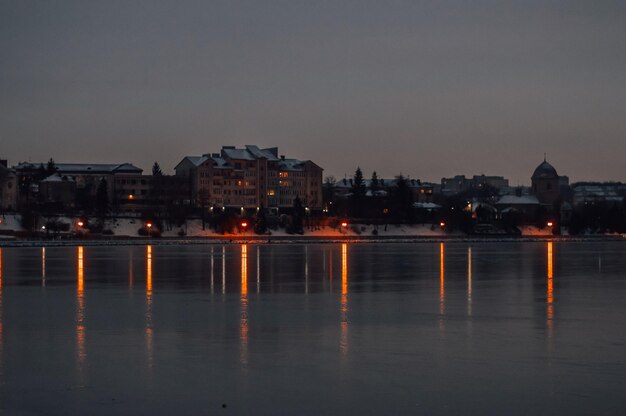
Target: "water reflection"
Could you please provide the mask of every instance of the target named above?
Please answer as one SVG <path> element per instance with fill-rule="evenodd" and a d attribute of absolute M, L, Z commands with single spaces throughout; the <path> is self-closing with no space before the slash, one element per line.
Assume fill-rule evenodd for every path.
<path fill-rule="evenodd" d="M 3 279 L 2 260 L 3 255 L 2 250 L 0 246 L 0 384 L 4 384 L 4 356 L 3 351 L 4 353 L 3 323 L 4 325 L 3 316 L 2 288 Z"/>
<path fill-rule="evenodd" d="M 308 294 L 309 290 L 309 261 L 308 250 L 308 246 L 304 246 L 305 252 L 304 272 L 305 276 L 305 293 Z"/>
<path fill-rule="evenodd" d="M 129 289 L 131 289 L 133 288 L 133 250 L 129 250 Z M 130 292 L 132 295 L 132 289 L 131 292 Z"/>
<path fill-rule="evenodd" d="M 77 291 L 76 295 L 77 301 L 76 324 L 77 359 L 78 370 L 82 378 L 82 372 L 86 356 L 85 339 L 86 335 L 85 322 L 85 311 L 84 288 L 84 246 L 77 246 Z"/>
<path fill-rule="evenodd" d="M 260 245 L 257 245 L 256 250 L 256 283 L 257 293 L 260 293 Z"/>
<path fill-rule="evenodd" d="M 553 279 L 553 242 L 549 241 L 547 244 L 547 292 L 546 297 L 547 301 L 546 322 L 549 337 L 552 338 L 553 328 L 554 307 L 553 302 L 554 298 Z"/>
<path fill-rule="evenodd" d="M 348 352 L 348 260 L 347 243 L 343 243 L 341 247 L 341 302 L 340 306 L 341 318 L 340 351 L 345 356 Z"/>
<path fill-rule="evenodd" d="M 439 303 L 439 327 L 440 331 L 443 331 L 445 324 L 444 320 L 445 310 L 445 251 L 444 244 L 442 241 L 440 244 L 440 251 L 439 268 L 440 274 Z"/>
<path fill-rule="evenodd" d="M 468 277 L 467 300 L 467 312 L 468 316 L 472 316 L 472 248 L 468 246 L 468 266 L 467 264 L 468 269 L 467 273 Z"/>
<path fill-rule="evenodd" d="M 210 290 L 211 294 L 214 294 L 214 248 L 212 245 L 210 248 Z"/>
<path fill-rule="evenodd" d="M 330 291 L 332 294 L 333 288 L 333 250 L 329 250 L 329 285 Z"/>
<path fill-rule="evenodd" d="M 42 286 L 45 287 L 46 283 L 46 248 L 42 246 L 41 251 L 41 261 L 42 273 L 41 271 L 42 279 Z"/>
<path fill-rule="evenodd" d="M 222 261 L 221 265 L 222 267 L 222 294 L 226 294 L 226 266 L 225 262 L 226 254 L 226 250 L 225 246 L 222 246 L 222 253 L 221 257 Z"/>
<path fill-rule="evenodd" d="M 240 309 L 240 361 L 243 366 L 248 365 L 248 333 L 249 329 L 248 324 L 248 277 L 248 264 L 247 245 L 243 244 L 241 248 L 241 286 Z"/>
<path fill-rule="evenodd" d="M 152 252 L 152 246 L 148 245 L 146 248 L 146 308 L 145 316 L 146 324 L 145 329 L 146 351 L 147 355 L 148 365 L 151 369 L 153 362 L 153 315 L 152 311 L 153 299 Z"/>

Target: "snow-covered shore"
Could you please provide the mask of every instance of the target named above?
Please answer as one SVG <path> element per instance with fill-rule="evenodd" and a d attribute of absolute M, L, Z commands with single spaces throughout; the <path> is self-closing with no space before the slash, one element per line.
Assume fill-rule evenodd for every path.
<path fill-rule="evenodd" d="M 113 233 L 106 235 L 93 235 L 78 237 L 73 234 L 75 230 L 71 225 L 76 223 L 77 218 L 61 217 L 56 220 L 70 224 L 70 231 L 58 233 L 56 238 L 43 238 L 18 238 L 10 234 L 23 232 L 18 215 L 5 215 L 0 225 L 0 246 L 8 247 L 98 245 L 147 245 L 243 244 L 338 243 L 342 242 L 359 243 L 389 243 L 448 242 L 493 242 L 516 241 L 544 241 L 548 240 L 571 241 L 626 241 L 626 235 L 553 236 L 545 231 L 529 226 L 521 227 L 522 236 L 469 236 L 459 231 L 451 232 L 434 225 L 387 225 L 386 230 L 384 225 L 353 224 L 345 229 L 326 227 L 315 229 L 306 229 L 303 235 L 288 234 L 284 229 L 273 230 L 267 235 L 256 235 L 250 230 L 244 233 L 226 234 L 217 233 L 206 225 L 204 230 L 200 219 L 188 220 L 183 226 L 163 231 L 160 238 L 139 237 L 138 230 L 143 227 L 143 222 L 135 218 L 118 218 L 106 220 L 105 228 Z"/>

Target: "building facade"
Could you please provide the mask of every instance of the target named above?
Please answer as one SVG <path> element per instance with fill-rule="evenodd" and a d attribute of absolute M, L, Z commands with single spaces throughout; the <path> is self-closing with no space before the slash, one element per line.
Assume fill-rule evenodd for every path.
<path fill-rule="evenodd" d="M 541 204 L 548 205 L 552 205 L 560 199 L 561 193 L 561 180 L 555 168 L 545 160 L 535 169 L 531 178 L 532 186 L 531 184 L 532 193 L 538 200 Z"/>
<path fill-rule="evenodd" d="M 322 175 L 323 169 L 310 160 L 289 159 L 278 155 L 278 148 L 261 149 L 253 145 L 247 145 L 241 149 L 231 146 L 224 146 L 219 153 L 212 153 L 199 156 L 186 156 L 175 168 L 177 176 L 186 178 L 189 184 L 189 198 L 192 204 L 201 207 L 225 207 L 251 209 L 263 206 L 267 208 L 291 208 L 296 197 L 300 198 L 305 206 L 314 209 L 322 209 Z"/>

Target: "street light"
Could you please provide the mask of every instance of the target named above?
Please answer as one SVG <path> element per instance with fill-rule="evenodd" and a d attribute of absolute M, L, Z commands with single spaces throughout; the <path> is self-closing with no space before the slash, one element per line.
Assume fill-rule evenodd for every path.
<path fill-rule="evenodd" d="M 547 226 L 551 228 L 554 225 L 552 221 L 548 221 L 547 224 Z"/>
<path fill-rule="evenodd" d="M 246 221 L 242 221 L 241 224 L 241 230 L 242 228 L 243 232 L 245 232 L 248 226 L 248 223 Z"/>
<path fill-rule="evenodd" d="M 439 225 L 440 225 L 441 228 L 444 228 L 446 224 L 444 223 L 446 222 L 441 221 Z"/>
<path fill-rule="evenodd" d="M 81 220 L 80 219 L 77 223 L 77 226 L 82 228 L 84 226 L 84 222 Z"/>

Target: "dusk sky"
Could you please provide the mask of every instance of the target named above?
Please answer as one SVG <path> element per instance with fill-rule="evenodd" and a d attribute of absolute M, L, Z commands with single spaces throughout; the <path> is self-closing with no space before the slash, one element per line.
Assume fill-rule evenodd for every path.
<path fill-rule="evenodd" d="M 512 185 L 528 184 L 533 170 L 547 152 L 550 163 L 573 180 L 626 180 L 626 1 L 613 1 L 349 1 L 83 1 L 14 1 L 0 2 L 0 157 L 14 164 L 23 160 L 104 163 L 131 162 L 149 171 L 154 160 L 168 173 L 185 156 L 218 151 L 222 145 L 278 146 L 282 155 L 316 161 L 326 173 L 342 179 L 360 165 L 368 178 L 373 170 L 385 178 L 399 173 L 437 182 L 443 176 L 483 173 L 508 177 Z"/>

